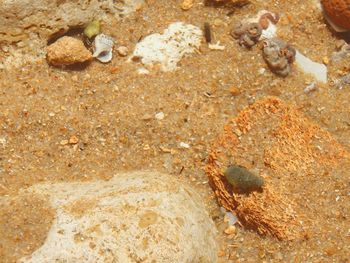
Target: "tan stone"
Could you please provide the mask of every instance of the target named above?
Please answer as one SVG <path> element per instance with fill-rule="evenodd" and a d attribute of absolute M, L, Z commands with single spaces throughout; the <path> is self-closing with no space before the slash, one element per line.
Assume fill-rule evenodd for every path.
<path fill-rule="evenodd" d="M 46 56 L 48 63 L 58 66 L 63 65 L 69 65 L 86 62 L 92 58 L 92 54 L 87 49 L 84 45 L 83 42 L 78 39 L 71 37 L 66 36 L 61 38 L 54 43 L 47 47 L 47 54 Z"/>

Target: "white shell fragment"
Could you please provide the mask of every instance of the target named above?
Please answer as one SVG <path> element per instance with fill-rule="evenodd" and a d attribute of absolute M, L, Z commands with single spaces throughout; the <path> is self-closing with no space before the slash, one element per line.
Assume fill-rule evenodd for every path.
<path fill-rule="evenodd" d="M 94 51 L 93 56 L 101 62 L 104 63 L 111 61 L 112 57 L 112 53 L 114 42 L 112 38 L 108 36 L 103 34 L 100 34 L 95 37 L 95 39 L 93 43 L 93 49 Z"/>
<path fill-rule="evenodd" d="M 316 79 L 318 81 L 325 83 L 327 82 L 327 68 L 324 64 L 318 63 L 315 62 L 301 54 L 299 51 L 296 51 L 295 61 L 300 68 L 306 73 L 312 74 Z"/>
<path fill-rule="evenodd" d="M 165 30 L 163 34 L 156 33 L 145 37 L 144 39 L 137 44 L 132 57 L 140 58 L 141 62 L 145 65 L 152 65 L 158 63 L 161 65 L 162 71 L 172 71 L 177 68 L 177 64 L 185 54 L 193 52 L 200 47 L 202 35 L 201 29 L 195 26 L 181 22 L 177 22 L 172 24 Z"/>
<path fill-rule="evenodd" d="M 316 82 L 313 82 L 307 86 L 304 90 L 304 94 L 305 92 L 306 94 L 316 90 L 317 88 Z"/>
<path fill-rule="evenodd" d="M 215 50 L 224 50 L 225 48 L 225 46 L 221 45 L 219 40 L 217 43 L 213 44 L 209 43 L 208 47 L 210 48 L 208 49 Z"/>

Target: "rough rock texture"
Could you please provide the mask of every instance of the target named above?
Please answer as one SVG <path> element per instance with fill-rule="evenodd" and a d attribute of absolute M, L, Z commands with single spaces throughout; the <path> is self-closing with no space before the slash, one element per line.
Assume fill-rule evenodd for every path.
<path fill-rule="evenodd" d="M 43 244 L 54 219 L 54 211 L 45 199 L 45 197 L 30 193 L 22 192 L 21 194 L 14 196 L 0 196 L 0 204 L 1 208 L 0 215 L 0 262 L 5 263 L 16 262 L 17 260 L 25 255 L 30 255 Z"/>
<path fill-rule="evenodd" d="M 258 101 L 242 111 L 226 125 L 223 133 L 213 145 L 206 170 L 212 187 L 221 205 L 228 210 L 235 212 L 240 220 L 246 227 L 254 229 L 261 234 L 268 234 L 284 240 L 302 238 L 308 235 L 313 235 L 308 230 L 312 224 L 317 224 L 310 216 L 304 206 L 306 198 L 299 193 L 302 186 L 309 193 L 316 191 L 310 183 L 314 180 L 326 180 L 326 173 L 322 172 L 326 166 L 331 166 L 335 169 L 342 160 L 349 160 L 350 154 L 330 134 L 311 122 L 300 112 L 292 106 L 275 97 L 268 97 Z M 242 194 L 235 192 L 225 178 L 224 173 L 226 167 L 231 164 L 241 165 L 251 170 L 258 169 L 258 174 L 264 178 L 264 185 L 262 192 L 253 192 L 249 194 Z"/>
<path fill-rule="evenodd" d="M 67 183 L 45 184 L 33 186 L 28 190 L 36 194 L 47 196 L 52 206 L 56 211 L 56 217 L 44 245 L 27 258 L 22 258 L 20 262 L 130 262 L 216 262 L 217 247 L 215 238 L 216 229 L 211 219 L 207 213 L 200 197 L 190 188 L 169 175 L 153 172 L 135 172 L 133 173 L 118 174 L 109 181 L 99 181 L 84 183 Z"/>
<path fill-rule="evenodd" d="M 69 65 L 86 62 L 92 58 L 92 54 L 90 52 L 84 45 L 82 41 L 78 39 L 72 37 L 64 36 L 58 40 L 54 43 L 47 47 L 47 54 L 46 56 L 48 63 L 58 66 L 61 65 Z"/>
<path fill-rule="evenodd" d="M 322 0 L 321 2 L 324 9 L 324 10 L 328 16 L 328 17 L 335 25 L 350 31 L 350 0 Z"/>
<path fill-rule="evenodd" d="M 137 44 L 133 53 L 133 58 L 140 58 L 142 63 L 151 67 L 155 64 L 160 63 L 162 71 L 172 71 L 177 69 L 177 63 L 187 54 L 195 52 L 195 50 L 199 48 L 201 44 L 202 33 L 201 29 L 193 25 L 180 22 L 176 22 L 171 24 L 165 29 L 163 34 L 155 33 L 147 36 L 138 43 Z"/>
<path fill-rule="evenodd" d="M 35 57 L 44 57 L 44 52 L 40 52 L 50 38 L 56 35 L 63 34 L 68 30 L 72 28 L 82 27 L 92 20 L 97 18 L 106 21 L 114 17 L 116 18 L 121 15 L 125 15 L 141 7 L 143 0 L 118 0 L 120 1 L 107 0 L 103 1 L 95 0 L 88 1 L 84 0 L 69 1 L 63 0 L 5 0 L 0 2 L 0 39 L 0 61 L 3 56 L 4 62 L 0 66 L 4 67 L 8 65 L 18 66 L 25 61 L 35 61 Z"/>

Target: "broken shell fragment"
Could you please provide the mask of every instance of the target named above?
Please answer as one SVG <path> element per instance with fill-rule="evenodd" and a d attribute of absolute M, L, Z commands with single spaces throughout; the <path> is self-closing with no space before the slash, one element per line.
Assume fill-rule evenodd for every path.
<path fill-rule="evenodd" d="M 100 35 L 97 35 L 93 43 L 93 49 L 94 51 L 93 56 L 101 62 L 104 63 L 111 61 L 112 57 L 112 51 L 114 43 L 113 39 L 112 38 L 108 36 L 103 34 L 98 34 Z"/>

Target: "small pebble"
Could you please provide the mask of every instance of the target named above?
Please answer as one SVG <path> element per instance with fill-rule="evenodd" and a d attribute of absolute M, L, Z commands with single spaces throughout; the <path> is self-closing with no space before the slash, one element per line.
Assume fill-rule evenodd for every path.
<path fill-rule="evenodd" d="M 260 68 L 258 71 L 259 74 L 262 75 L 266 72 L 266 69 L 264 68 Z"/>
<path fill-rule="evenodd" d="M 142 116 L 141 120 L 148 121 L 146 120 L 151 120 L 152 119 L 152 115 L 150 114 L 146 114 Z"/>
<path fill-rule="evenodd" d="M 329 63 L 329 58 L 328 57 L 324 57 L 323 60 L 323 64 L 328 65 Z"/>
<path fill-rule="evenodd" d="M 77 144 L 79 140 L 77 136 L 72 136 L 71 138 L 70 136 L 69 143 L 72 144 Z"/>
<path fill-rule="evenodd" d="M 188 9 L 192 8 L 193 4 L 194 4 L 194 0 L 183 0 L 182 5 L 181 3 L 181 8 L 184 10 L 190 10 Z"/>
<path fill-rule="evenodd" d="M 339 41 L 338 39 L 335 43 L 337 51 L 338 50 L 340 50 L 343 46 L 347 44 L 345 40 L 341 39 Z"/>
<path fill-rule="evenodd" d="M 66 140 L 61 140 L 60 143 L 60 145 L 64 145 L 63 146 L 68 144 L 69 142 L 69 141 L 65 139 Z"/>
<path fill-rule="evenodd" d="M 117 48 L 117 51 L 120 56 L 124 57 L 128 55 L 128 48 L 125 46 L 121 46 Z"/>
<path fill-rule="evenodd" d="M 232 235 L 236 233 L 236 227 L 232 225 L 230 226 L 224 230 L 224 233 L 228 235 Z"/>
<path fill-rule="evenodd" d="M 240 91 L 236 86 L 232 86 L 230 89 L 230 92 L 232 96 L 236 96 L 240 95 L 241 92 Z"/>
<path fill-rule="evenodd" d="M 166 115 L 162 112 L 158 112 L 160 113 L 155 114 L 155 118 L 158 120 L 163 120 L 165 116 Z"/>

